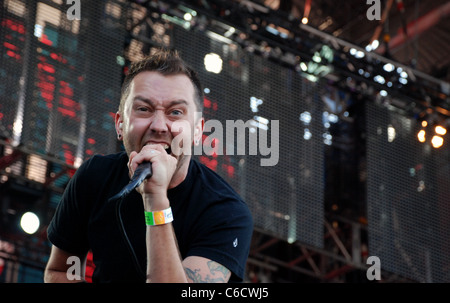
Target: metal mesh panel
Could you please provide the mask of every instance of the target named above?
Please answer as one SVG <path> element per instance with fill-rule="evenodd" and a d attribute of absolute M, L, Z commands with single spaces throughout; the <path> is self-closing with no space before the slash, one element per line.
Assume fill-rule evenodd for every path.
<path fill-rule="evenodd" d="M 121 19 L 121 4 L 101 1 L 92 1 L 84 3 L 81 9 L 81 20 L 68 20 L 67 13 L 70 6 L 63 1 L 29 1 L 9 0 L 3 2 L 1 20 L 2 24 L 0 34 L 3 42 L 0 48 L 0 95 L 1 99 L 0 116 L 0 130 L 2 136 L 37 153 L 48 155 L 72 165 L 77 164 L 96 153 L 107 153 L 116 150 L 114 131 L 113 115 L 117 109 L 122 66 L 115 59 L 122 54 L 125 31 L 124 23 Z"/>
<path fill-rule="evenodd" d="M 367 170 L 369 255 L 380 257 L 382 269 L 422 282 L 450 282 L 450 260 L 448 252 L 450 248 L 448 237 L 450 230 L 450 212 L 448 205 L 450 193 L 449 188 L 450 180 L 449 151 L 447 143 L 439 149 L 434 149 L 427 143 L 420 143 L 415 136 L 421 127 L 420 122 L 374 104 L 368 104 L 366 113 L 368 137 L 367 160 Z"/>
<path fill-rule="evenodd" d="M 180 51 L 183 58 L 198 72 L 206 90 L 204 115 L 207 121 L 212 119 L 220 122 L 223 127 L 223 133 L 218 133 L 213 129 L 204 133 L 205 145 L 213 136 L 217 145 L 223 147 L 223 155 L 214 156 L 204 151 L 202 155 L 195 155 L 199 160 L 223 176 L 241 195 L 248 204 L 253 214 L 255 227 L 292 242 L 298 240 L 304 243 L 318 247 L 323 247 L 323 173 L 322 102 L 319 97 L 319 92 L 322 86 L 322 82 L 314 83 L 305 79 L 292 69 L 283 67 L 260 56 L 253 55 L 236 44 L 222 41 L 207 27 L 200 31 L 187 29 L 183 27 L 161 19 L 159 14 L 151 14 L 150 27 L 146 25 L 134 31 L 134 34 L 145 33 L 145 37 L 152 39 L 147 44 L 137 40 L 131 40 L 128 50 L 128 59 L 132 61 L 140 57 L 139 50 L 151 51 L 151 47 L 162 43 Z M 214 53 L 220 56 L 223 62 L 221 72 L 217 74 L 205 70 L 204 59 L 208 53 Z M 246 124 L 245 137 L 239 137 L 237 128 L 229 141 L 230 131 L 227 125 L 238 121 Z M 310 115 L 310 121 L 306 124 L 299 119 L 302 113 Z M 273 166 L 262 166 L 262 159 L 272 159 Z M 272 147 L 270 155 L 263 154 L 263 147 Z M 260 135 L 267 137 L 267 144 L 263 144 L 260 139 Z M 275 123 L 279 123 L 278 131 L 274 132 Z M 240 148 L 245 148 L 245 154 L 239 154 Z M 305 138 L 305 128 L 309 134 Z M 274 150 L 277 143 L 279 150 Z M 251 150 L 256 151 L 252 156 Z"/>

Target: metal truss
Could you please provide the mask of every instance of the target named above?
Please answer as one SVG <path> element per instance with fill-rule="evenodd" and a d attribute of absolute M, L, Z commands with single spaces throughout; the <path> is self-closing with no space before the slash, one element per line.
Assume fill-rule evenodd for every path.
<path fill-rule="evenodd" d="M 381 269 L 381 280 L 369 280 L 366 274 L 371 264 L 367 264 L 367 243 L 361 240 L 362 235 L 365 231 L 366 225 L 359 222 L 351 222 L 343 218 L 334 218 L 332 222 L 324 218 L 325 233 L 324 238 L 324 249 L 298 243 L 289 243 L 278 237 L 270 235 L 263 231 L 258 229 L 254 231 L 253 241 L 247 265 L 247 274 L 250 282 L 289 282 L 336 283 L 405 283 L 416 282 Z"/>
<path fill-rule="evenodd" d="M 450 100 L 448 96 L 450 91 L 450 84 L 407 66 L 384 57 L 374 52 L 370 52 L 360 47 L 307 25 L 280 11 L 274 11 L 255 2 L 246 0 L 236 1 L 213 0 L 209 1 L 176 1 L 172 0 L 158 1 L 140 1 L 134 0 L 132 4 L 146 9 L 148 13 L 145 19 L 160 18 L 185 27 L 191 30 L 210 31 L 227 41 L 237 44 L 249 52 L 263 56 L 282 65 L 292 67 L 307 77 L 318 75 L 301 69 L 301 63 L 309 64 L 314 61 L 314 55 L 326 44 L 334 52 L 334 58 L 326 65 L 332 69 L 328 74 L 319 74 L 341 87 L 352 89 L 358 89 L 372 97 L 382 90 L 387 91 L 389 96 L 384 98 L 386 102 L 412 116 L 424 116 L 431 111 L 446 118 L 450 118 Z M 399 83 L 399 75 L 395 72 L 387 72 L 382 69 L 387 64 L 392 64 L 396 70 L 400 69 L 408 74 L 408 84 Z M 146 36 L 132 33 L 132 37 L 141 41 L 156 44 Z M 196 17 L 188 22 L 183 19 L 183 14 L 195 12 Z M 144 23 L 144 18 L 131 23 L 136 26 Z M 347 83 L 348 76 L 353 79 L 352 84 Z M 380 83 L 378 76 L 382 76 L 384 80 Z"/>

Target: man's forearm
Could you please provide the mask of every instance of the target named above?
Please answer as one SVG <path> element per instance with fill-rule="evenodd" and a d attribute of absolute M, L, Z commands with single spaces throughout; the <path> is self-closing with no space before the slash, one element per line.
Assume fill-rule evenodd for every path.
<path fill-rule="evenodd" d="M 67 276 L 67 272 L 59 271 L 48 269 L 46 269 L 44 273 L 44 282 L 47 283 L 77 283 L 84 282 L 86 281 L 82 278 L 77 279 L 69 280 Z"/>
<path fill-rule="evenodd" d="M 147 259 L 148 263 L 147 272 L 147 282 L 164 283 L 185 283 L 187 280 L 178 248 L 172 224 L 170 223 L 165 225 L 153 226 L 147 226 Z"/>
<path fill-rule="evenodd" d="M 170 282 L 175 283 L 183 283 L 188 282 L 186 276 L 179 251 L 176 237 L 173 228 L 172 223 L 167 223 L 167 224 L 151 226 L 147 226 L 146 238 L 147 252 L 147 282 L 152 283 L 166 283 Z M 170 204 L 167 197 L 158 197 L 153 200 L 151 206 L 147 204 L 145 208 L 148 210 L 160 210 Z"/>

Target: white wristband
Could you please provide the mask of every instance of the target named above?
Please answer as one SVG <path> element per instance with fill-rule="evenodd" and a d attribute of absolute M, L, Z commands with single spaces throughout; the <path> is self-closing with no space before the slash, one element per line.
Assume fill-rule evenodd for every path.
<path fill-rule="evenodd" d="M 159 211 L 155 211 L 149 212 L 145 211 L 145 221 L 147 226 L 150 226 L 161 225 L 169 223 L 173 221 L 173 216 L 172 212 L 171 207 L 167 208 L 167 209 Z"/>

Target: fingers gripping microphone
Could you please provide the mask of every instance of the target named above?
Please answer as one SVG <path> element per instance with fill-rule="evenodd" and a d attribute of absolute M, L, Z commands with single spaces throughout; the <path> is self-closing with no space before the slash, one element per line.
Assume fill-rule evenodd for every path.
<path fill-rule="evenodd" d="M 117 194 L 109 199 L 110 201 L 118 199 L 124 197 L 137 187 L 146 179 L 150 178 L 152 175 L 152 171 L 151 162 L 144 162 L 140 164 L 139 164 L 132 177 L 130 182 Z"/>

